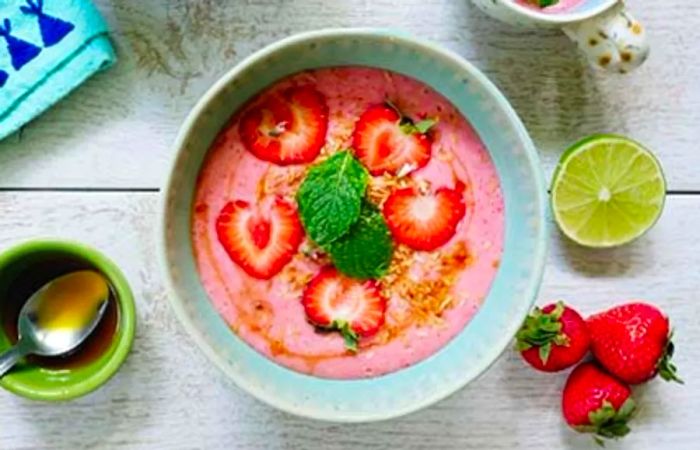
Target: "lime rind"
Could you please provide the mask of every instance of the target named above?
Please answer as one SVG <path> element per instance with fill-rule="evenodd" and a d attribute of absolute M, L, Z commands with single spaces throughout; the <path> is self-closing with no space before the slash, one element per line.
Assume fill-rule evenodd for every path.
<path fill-rule="evenodd" d="M 564 234 L 581 245 L 600 248 L 619 246 L 637 239 L 652 227 L 660 216 L 664 206 L 666 185 L 661 166 L 652 153 L 640 144 L 625 137 L 614 135 L 594 135 L 580 141 L 569 148 L 562 156 L 552 180 L 551 206 L 555 220 Z"/>

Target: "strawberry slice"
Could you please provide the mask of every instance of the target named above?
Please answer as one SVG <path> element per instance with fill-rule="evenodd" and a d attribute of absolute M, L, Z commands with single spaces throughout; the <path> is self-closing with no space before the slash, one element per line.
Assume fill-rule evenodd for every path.
<path fill-rule="evenodd" d="M 244 146 L 259 159 L 281 165 L 287 165 L 311 162 L 317 157 L 325 143 L 328 126 L 328 109 L 324 96 L 311 86 L 289 88 L 278 94 L 271 96 L 245 113 L 240 120 L 239 130 Z"/>
<path fill-rule="evenodd" d="M 217 236 L 230 258 L 247 273 L 254 278 L 269 279 L 282 270 L 297 251 L 304 235 L 295 207 L 278 196 L 269 208 L 257 208 L 242 200 L 228 202 L 219 214 L 216 223 Z"/>
<path fill-rule="evenodd" d="M 440 188 L 433 194 L 421 194 L 415 186 L 396 190 L 390 194 L 383 207 L 383 212 L 389 229 L 395 240 L 417 250 L 426 251 L 431 251 L 447 243 L 454 235 L 459 222 L 464 218 L 466 211 L 463 195 L 461 189 Z"/>
<path fill-rule="evenodd" d="M 309 321 L 313 324 L 321 328 L 339 331 L 345 340 L 346 349 L 357 352 L 358 338 L 373 335 L 384 323 L 387 300 L 381 295 L 378 284 L 374 280 L 364 281 L 356 280 L 342 275 L 334 268 L 328 267 L 323 269 L 312 279 L 303 292 L 302 303 Z"/>
<path fill-rule="evenodd" d="M 357 157 L 367 168 L 371 174 L 376 176 L 387 173 L 395 175 L 401 171 L 406 173 L 425 166 L 429 161 L 431 156 L 432 140 L 427 131 L 435 121 L 427 120 L 415 124 L 407 118 L 402 118 L 396 109 L 388 105 L 377 105 L 371 107 L 361 115 L 356 124 L 353 136 L 353 145 Z"/>

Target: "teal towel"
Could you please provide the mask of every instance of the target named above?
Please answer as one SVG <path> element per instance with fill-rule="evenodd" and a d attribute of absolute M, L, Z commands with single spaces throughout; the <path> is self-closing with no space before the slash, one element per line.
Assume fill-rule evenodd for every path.
<path fill-rule="evenodd" d="M 0 0 L 0 140 L 12 133 L 50 107 L 96 72 L 112 65 L 116 58 L 108 36 L 108 29 L 100 14 L 90 0 Z"/>

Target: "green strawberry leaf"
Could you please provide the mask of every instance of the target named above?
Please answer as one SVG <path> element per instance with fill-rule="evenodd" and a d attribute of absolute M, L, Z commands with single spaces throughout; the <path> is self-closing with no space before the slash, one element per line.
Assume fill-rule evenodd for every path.
<path fill-rule="evenodd" d="M 403 115 L 401 111 L 394 103 L 387 99 L 385 100 L 385 104 L 396 112 L 401 117 L 399 127 L 406 134 L 426 134 L 432 127 L 438 123 L 437 119 L 428 118 L 415 122 L 409 118 Z"/>
<path fill-rule="evenodd" d="M 402 131 L 406 134 L 424 134 L 428 132 L 438 121 L 434 119 L 425 119 L 415 123 L 411 120 L 407 118 L 402 118 L 401 122 L 399 126 Z"/>
<path fill-rule="evenodd" d="M 546 364 L 548 360 L 551 353 L 552 348 L 552 344 L 551 342 L 547 342 L 547 343 L 541 346 L 538 351 L 538 355 L 543 364 Z"/>
<path fill-rule="evenodd" d="M 428 132 L 433 126 L 437 124 L 438 121 L 435 119 L 424 119 L 414 124 L 414 127 L 419 134 L 424 134 Z"/>
<path fill-rule="evenodd" d="M 364 167 L 352 156 L 351 152 L 346 150 L 335 154 L 324 161 L 312 167 L 300 187 L 296 195 L 301 220 L 307 234 L 313 241 L 322 246 L 330 243 L 347 233 L 351 226 L 356 222 L 360 215 L 362 201 L 367 187 L 368 175 Z"/>
<path fill-rule="evenodd" d="M 589 420 L 591 425 L 576 427 L 577 431 L 593 433 L 594 439 L 599 445 L 604 446 L 604 439 L 617 439 L 626 436 L 631 430 L 627 423 L 632 417 L 636 408 L 635 402 L 629 397 L 623 404 L 617 412 L 609 401 L 604 400 L 600 408 L 589 413 Z"/>
<path fill-rule="evenodd" d="M 684 382 L 677 374 L 677 368 L 671 360 L 675 350 L 674 344 L 672 340 L 673 336 L 673 330 L 669 335 L 665 350 L 657 365 L 658 373 L 663 380 L 670 382 L 676 382 L 680 384 L 684 384 Z"/>
<path fill-rule="evenodd" d="M 547 363 L 552 349 L 552 345 L 565 346 L 569 346 L 569 339 L 562 331 L 563 326 L 560 320 L 565 308 L 563 302 L 558 302 L 553 310 L 548 313 L 544 313 L 540 308 L 536 307 L 532 313 L 527 317 L 516 335 L 516 347 L 518 351 L 524 351 L 534 347 L 539 349 L 539 357 L 543 364 Z"/>
<path fill-rule="evenodd" d="M 344 339 L 346 350 L 353 352 L 358 352 L 358 344 L 359 338 L 357 334 L 351 329 L 349 322 L 342 320 L 334 320 L 329 328 L 340 332 Z"/>
<path fill-rule="evenodd" d="M 355 222 L 347 233 L 329 245 L 328 250 L 334 266 L 342 273 L 348 276 L 361 279 L 379 278 L 387 272 L 393 253 L 393 242 L 383 216 L 375 206 L 364 200 L 359 219 Z"/>

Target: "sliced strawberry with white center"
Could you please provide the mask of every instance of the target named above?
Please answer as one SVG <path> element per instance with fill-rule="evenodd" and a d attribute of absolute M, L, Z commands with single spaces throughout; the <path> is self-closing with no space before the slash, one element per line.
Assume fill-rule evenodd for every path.
<path fill-rule="evenodd" d="M 245 147 L 259 159 L 281 165 L 287 165 L 311 162 L 317 157 L 325 143 L 328 126 L 328 109 L 324 96 L 311 86 L 289 88 L 278 94 L 272 95 L 259 104 L 246 111 L 240 120 L 239 131 Z"/>
<path fill-rule="evenodd" d="M 424 251 L 431 251 L 447 243 L 455 234 L 457 226 L 466 214 L 466 209 L 462 189 L 439 188 L 434 194 L 421 194 L 416 187 L 397 189 L 388 198 L 384 204 L 383 211 L 388 227 L 396 241 L 404 244 L 414 249 Z"/>
<path fill-rule="evenodd" d="M 356 124 L 353 136 L 353 145 L 357 157 L 367 168 L 371 174 L 376 176 L 387 173 L 395 175 L 400 172 L 404 174 L 425 166 L 431 158 L 432 139 L 427 133 L 427 129 L 435 122 L 431 120 L 423 121 L 415 125 L 409 120 L 403 117 L 393 108 L 387 105 L 377 105 L 370 108 L 361 115 Z M 427 123 L 425 130 L 417 125 L 421 123 Z"/>
<path fill-rule="evenodd" d="M 217 236 L 230 258 L 247 273 L 254 278 L 269 279 L 278 273 L 292 258 L 297 251 L 303 237 L 302 227 L 295 206 L 280 198 L 276 198 L 268 208 L 255 208 L 245 201 L 239 200 L 227 203 L 219 214 L 216 224 Z"/>
<path fill-rule="evenodd" d="M 311 281 L 303 292 L 302 303 L 309 321 L 318 327 L 340 331 L 344 338 L 347 348 L 352 351 L 356 351 L 358 338 L 373 335 L 384 323 L 387 300 L 380 293 L 379 287 L 375 281 L 359 281 L 342 275 L 334 268 L 323 268 Z"/>

